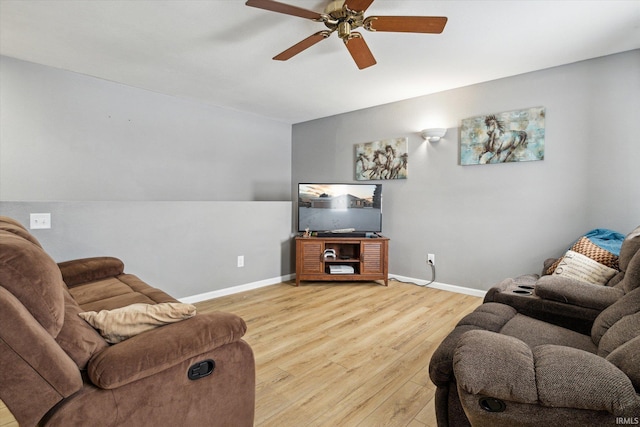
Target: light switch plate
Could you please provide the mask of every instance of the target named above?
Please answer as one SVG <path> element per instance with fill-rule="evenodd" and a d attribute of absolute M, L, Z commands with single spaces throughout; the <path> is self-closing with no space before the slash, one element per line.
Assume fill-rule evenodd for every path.
<path fill-rule="evenodd" d="M 30 213 L 30 229 L 51 229 L 51 213 Z"/>

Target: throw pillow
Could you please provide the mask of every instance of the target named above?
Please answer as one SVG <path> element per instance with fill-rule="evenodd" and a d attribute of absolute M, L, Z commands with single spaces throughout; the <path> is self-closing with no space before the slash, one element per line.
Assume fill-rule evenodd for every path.
<path fill-rule="evenodd" d="M 77 314 L 100 332 L 107 342 L 114 344 L 125 340 L 141 333 L 166 324 L 173 323 L 192 317 L 196 314 L 196 307 L 190 304 L 178 303 L 167 303 L 151 304 L 138 303 L 112 310 L 90 311 Z"/>
<path fill-rule="evenodd" d="M 564 256 L 553 274 L 575 279 L 584 282 L 601 285 L 606 284 L 618 271 L 597 262 L 585 255 L 569 250 Z"/>
<path fill-rule="evenodd" d="M 583 236 L 574 243 L 568 250 L 579 253 L 584 255 L 601 264 L 614 269 L 619 270 L 618 261 L 618 256 L 611 252 L 595 244 L 588 238 Z M 552 274 L 556 269 L 562 260 L 562 256 L 546 270 L 546 274 Z"/>

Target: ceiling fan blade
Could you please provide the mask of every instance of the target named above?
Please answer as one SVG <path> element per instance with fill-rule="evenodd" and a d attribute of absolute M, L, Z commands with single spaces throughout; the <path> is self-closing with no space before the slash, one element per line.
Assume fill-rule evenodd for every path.
<path fill-rule="evenodd" d="M 276 60 L 286 61 L 299 53 L 321 41 L 328 37 L 332 32 L 324 30 L 316 33 L 310 36 L 289 48 L 274 57 L 273 59 Z"/>
<path fill-rule="evenodd" d="M 245 5 L 271 11 L 291 15 L 314 20 L 322 20 L 324 16 L 319 13 L 302 8 L 270 0 L 248 0 Z"/>
<path fill-rule="evenodd" d="M 371 31 L 394 32 L 432 33 L 437 34 L 442 33 L 447 22 L 447 17 L 409 16 L 372 16 L 365 19 L 363 27 Z"/>
<path fill-rule="evenodd" d="M 344 4 L 347 8 L 353 11 L 358 12 L 364 12 L 372 4 L 374 0 L 346 0 Z"/>
<path fill-rule="evenodd" d="M 375 65 L 376 61 L 361 34 L 357 32 L 352 32 L 348 38 L 343 39 L 344 42 L 351 55 L 359 69 L 363 69 Z"/>

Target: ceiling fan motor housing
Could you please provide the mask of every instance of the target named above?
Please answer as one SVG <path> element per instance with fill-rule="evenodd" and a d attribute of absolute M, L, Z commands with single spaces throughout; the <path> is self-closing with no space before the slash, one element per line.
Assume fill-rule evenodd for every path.
<path fill-rule="evenodd" d="M 364 11 L 353 11 L 345 6 L 345 0 L 334 0 L 326 6 L 324 13 L 328 16 L 324 24 L 333 31 L 337 29 L 338 35 L 341 39 L 347 39 L 351 36 L 351 31 L 359 27 L 363 27 L 364 15 Z"/>
<path fill-rule="evenodd" d="M 345 0 L 333 0 L 326 6 L 324 12 L 328 15 L 336 19 L 338 19 L 346 16 L 346 11 L 344 7 Z"/>

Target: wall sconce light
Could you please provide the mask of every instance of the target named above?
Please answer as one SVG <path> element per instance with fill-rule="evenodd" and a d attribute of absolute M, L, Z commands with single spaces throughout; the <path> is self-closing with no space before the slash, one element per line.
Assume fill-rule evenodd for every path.
<path fill-rule="evenodd" d="M 433 128 L 431 129 L 425 129 L 421 131 L 421 137 L 426 140 L 427 140 L 432 143 L 434 142 L 438 142 L 441 138 L 445 136 L 447 129 L 445 128 Z"/>

